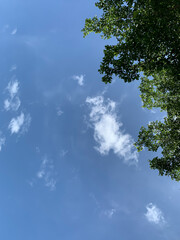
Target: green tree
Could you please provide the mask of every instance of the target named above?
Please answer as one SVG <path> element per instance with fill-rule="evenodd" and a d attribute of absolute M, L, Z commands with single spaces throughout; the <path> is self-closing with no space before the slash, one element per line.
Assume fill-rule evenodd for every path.
<path fill-rule="evenodd" d="M 180 109 L 179 82 L 174 82 L 172 78 L 166 76 L 165 71 L 158 74 L 154 74 L 151 78 L 146 77 L 142 77 L 140 85 L 141 94 L 141 98 L 143 102 L 143 107 L 147 107 L 149 109 L 155 108 L 159 108 L 163 111 L 166 111 L 167 115 L 162 121 L 157 121 L 149 123 L 147 128 L 141 127 L 139 134 L 138 140 L 135 144 L 139 152 L 144 148 L 142 147 L 147 147 L 149 151 L 153 151 L 156 152 L 160 147 L 162 150 L 162 157 L 155 157 L 150 161 L 150 165 L 152 169 L 158 169 L 160 175 L 169 175 L 173 179 L 180 181 Z"/>
<path fill-rule="evenodd" d="M 103 74 L 102 81 L 106 83 L 111 83 L 113 75 L 115 75 L 127 82 L 141 79 L 140 87 L 143 106 L 149 109 L 159 107 L 162 111 L 166 111 L 167 115 L 162 122 L 158 121 L 153 122 L 140 130 L 138 140 L 135 144 L 139 152 L 143 147 L 147 147 L 149 151 L 157 151 L 160 147 L 162 150 L 162 157 L 155 157 L 150 162 L 151 168 L 158 169 L 160 175 L 169 175 L 173 179 L 180 180 L 180 108 L 180 14 L 180 1 L 174 0 L 99 0 L 95 5 L 102 10 L 102 14 L 99 18 L 96 16 L 92 18 L 86 19 L 84 29 L 83 27 L 84 36 L 88 35 L 90 32 L 101 33 L 101 37 L 105 39 L 116 38 L 116 44 L 112 45 L 106 45 L 104 51 L 104 56 L 100 66 L 99 72 Z"/>

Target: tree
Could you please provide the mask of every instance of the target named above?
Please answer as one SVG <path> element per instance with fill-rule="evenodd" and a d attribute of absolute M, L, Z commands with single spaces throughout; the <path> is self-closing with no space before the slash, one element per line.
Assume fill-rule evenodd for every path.
<path fill-rule="evenodd" d="M 111 83 L 113 75 L 115 75 L 127 82 L 141 79 L 140 87 L 143 106 L 149 109 L 156 107 L 160 108 L 162 111 L 166 111 L 167 115 L 162 122 L 158 121 L 153 122 L 146 127 L 141 128 L 138 139 L 135 145 L 139 152 L 143 147 L 147 147 L 149 151 L 157 151 L 160 147 L 162 150 L 162 157 L 155 157 L 150 162 L 151 168 L 158 169 L 160 175 L 169 175 L 173 179 L 180 180 L 180 108 L 180 14 L 180 1 L 174 0 L 99 0 L 95 5 L 102 10 L 102 14 L 100 18 L 96 16 L 85 20 L 85 26 L 82 31 L 84 32 L 84 37 L 91 32 L 100 33 L 102 38 L 107 39 L 116 38 L 116 45 L 105 45 L 104 56 L 100 66 L 99 72 L 103 74 L 102 81 L 106 83 Z"/>
<path fill-rule="evenodd" d="M 162 150 L 162 158 L 157 157 L 153 158 L 150 162 L 151 169 L 158 169 L 160 175 L 169 175 L 173 179 L 180 181 L 180 95 L 179 82 L 174 82 L 172 78 L 166 76 L 165 71 L 158 74 L 154 74 L 151 80 L 147 77 L 142 77 L 140 85 L 141 94 L 141 98 L 143 102 L 143 107 L 150 109 L 157 107 L 159 107 L 162 111 L 166 111 L 167 115 L 163 121 L 157 121 L 149 123 L 147 128 L 141 127 L 139 134 L 138 140 L 135 144 L 139 152 L 144 148 L 142 147 L 147 147 L 149 151 L 153 151 L 156 152 L 160 147 Z"/>

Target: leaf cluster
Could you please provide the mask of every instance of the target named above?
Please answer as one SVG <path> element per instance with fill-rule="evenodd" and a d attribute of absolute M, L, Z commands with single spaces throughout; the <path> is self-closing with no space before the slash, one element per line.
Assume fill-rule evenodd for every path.
<path fill-rule="evenodd" d="M 108 39 L 114 37 L 117 41 L 117 45 L 105 45 L 104 57 L 100 66 L 99 72 L 104 75 L 101 80 L 107 83 L 111 81 L 114 74 L 126 82 L 130 82 L 134 80 L 138 80 L 140 71 L 142 71 L 148 75 L 164 70 L 164 69 L 170 73 L 175 72 L 179 66 L 180 54 L 180 2 L 176 0 L 100 0 L 95 4 L 99 9 L 103 10 L 103 15 L 99 18 L 96 16 L 92 18 L 86 19 L 84 28 L 83 29 L 84 36 L 88 35 L 90 32 L 101 33 L 102 38 Z"/>

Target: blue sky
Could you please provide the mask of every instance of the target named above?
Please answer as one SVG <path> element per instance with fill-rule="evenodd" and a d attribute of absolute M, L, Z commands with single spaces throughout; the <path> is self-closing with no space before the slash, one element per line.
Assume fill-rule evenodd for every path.
<path fill-rule="evenodd" d="M 156 119 L 162 119 L 165 113 L 143 109 L 139 95 L 138 81 L 127 85 L 121 79 L 114 79 L 112 84 L 106 85 L 101 82 L 101 77 L 98 72 L 98 68 L 103 55 L 103 49 L 106 42 L 96 35 L 90 34 L 85 40 L 81 31 L 86 17 L 91 17 L 99 13 L 92 1 L 84 0 L 55 0 L 51 1 L 33 0 L 29 1 L 15 0 L 0 1 L 0 129 L 0 239 L 7 240 L 60 240 L 79 240 L 83 239 L 92 240 L 114 240 L 118 239 L 129 240 L 153 239 L 164 240 L 168 239 L 179 240 L 180 231 L 179 227 L 180 205 L 179 207 L 180 189 L 179 183 L 173 181 L 167 177 L 159 177 L 157 171 L 151 171 L 147 161 L 155 155 L 145 150 L 138 155 L 132 144 L 137 138 L 140 127 Z"/>

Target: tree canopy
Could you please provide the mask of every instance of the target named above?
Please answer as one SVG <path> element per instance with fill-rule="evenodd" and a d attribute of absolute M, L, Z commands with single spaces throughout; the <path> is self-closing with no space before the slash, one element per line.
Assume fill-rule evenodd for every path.
<path fill-rule="evenodd" d="M 116 38 L 116 44 L 112 45 L 106 45 L 104 51 L 104 56 L 100 65 L 99 73 L 103 74 L 102 81 L 106 83 L 111 83 L 113 75 L 117 76 L 127 82 L 141 79 L 140 88 L 143 107 L 147 107 L 148 109 L 159 108 L 167 113 L 165 118 L 161 121 L 155 121 L 148 124 L 147 128 L 143 127 L 140 130 L 138 139 L 135 145 L 140 152 L 145 146 L 150 151 L 156 151 L 162 148 L 162 157 L 155 157 L 150 162 L 151 168 L 158 169 L 160 175 L 169 175 L 173 179 L 180 180 L 180 85 L 180 1 L 174 0 L 99 0 L 95 5 L 102 10 L 102 14 L 99 18 L 96 16 L 92 18 L 86 19 L 84 29 L 83 27 L 84 36 L 88 35 L 90 32 L 101 33 L 102 38 L 107 39 L 112 38 Z"/>

